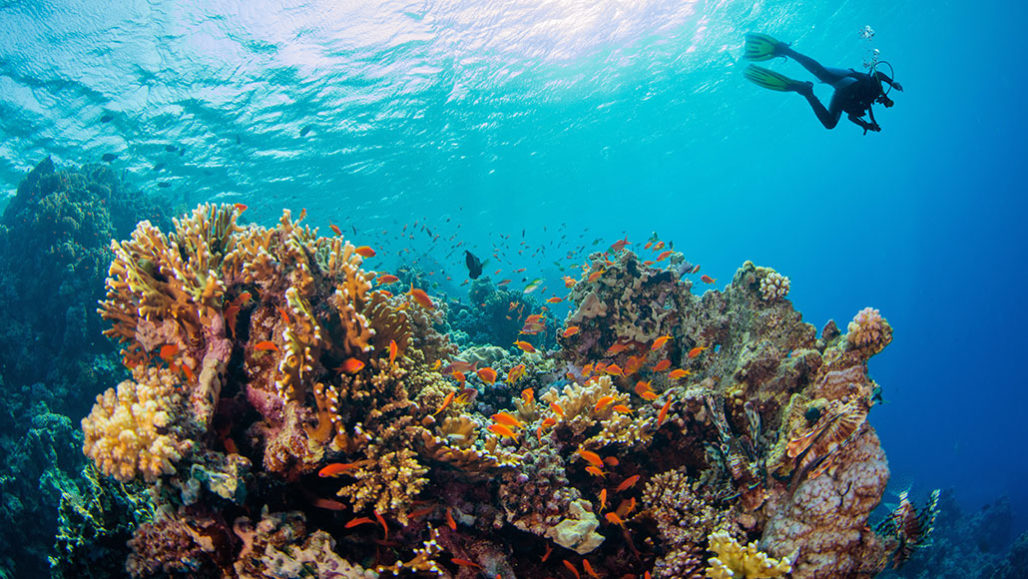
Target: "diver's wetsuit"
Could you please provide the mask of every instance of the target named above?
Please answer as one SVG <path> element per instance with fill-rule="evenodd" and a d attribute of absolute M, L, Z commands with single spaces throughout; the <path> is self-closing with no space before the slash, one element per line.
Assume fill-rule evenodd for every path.
<path fill-rule="evenodd" d="M 862 127 L 866 131 L 870 130 L 876 132 L 881 130 L 874 118 L 871 107 L 876 101 L 881 102 L 887 107 L 892 106 L 892 101 L 885 96 L 882 90 L 882 81 L 902 92 L 901 86 L 886 75 L 878 71 L 871 75 L 850 69 L 826 68 L 813 59 L 797 52 L 781 42 L 777 50 L 777 55 L 790 57 L 816 76 L 820 81 L 832 85 L 835 90 L 828 109 L 814 96 L 811 83 L 803 83 L 802 87 L 794 89 L 807 99 L 819 119 L 828 130 L 834 128 L 840 119 L 842 112 L 846 112 L 850 121 Z M 863 120 L 865 112 L 869 116 L 870 122 Z"/>

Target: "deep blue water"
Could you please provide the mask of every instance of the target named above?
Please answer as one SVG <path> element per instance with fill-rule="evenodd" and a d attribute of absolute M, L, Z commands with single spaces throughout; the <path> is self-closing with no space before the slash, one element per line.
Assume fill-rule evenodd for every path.
<path fill-rule="evenodd" d="M 356 227 L 355 240 L 379 247 L 384 268 L 417 259 L 440 278 L 463 273 L 458 241 L 486 257 L 497 250 L 492 266 L 558 282 L 557 266 L 625 235 L 639 247 L 654 230 L 724 284 L 745 259 L 773 267 L 792 278 L 791 300 L 816 327 L 833 318 L 843 326 L 862 306 L 877 306 L 896 329 L 895 341 L 870 364 L 887 402 L 870 414 L 890 459 L 894 489 L 952 488 L 969 508 L 1009 494 L 1021 529 L 1028 527 L 1026 384 L 1026 240 L 1024 79 L 1015 67 L 1028 8 L 1015 2 L 660 2 L 566 1 L 453 2 L 256 2 L 78 2 L 0 1 L 0 191 L 9 198 L 28 169 L 49 153 L 60 163 L 97 162 L 109 152 L 127 180 L 183 209 L 210 200 L 247 203 L 253 220 L 269 223 L 285 208 L 307 208 L 313 225 Z M 822 128 L 801 96 L 763 90 L 743 80 L 743 33 L 764 30 L 830 66 L 859 68 L 874 48 L 893 66 L 906 91 L 894 94 L 895 108 L 875 111 L 884 132 L 867 135 L 844 119 L 833 132 Z M 797 65 L 778 60 L 768 66 L 798 78 L 809 77 Z M 877 32 L 870 41 L 859 36 L 866 25 Z M 415 239 L 397 237 L 407 223 Z M 434 245 L 422 225 L 441 237 Z"/>

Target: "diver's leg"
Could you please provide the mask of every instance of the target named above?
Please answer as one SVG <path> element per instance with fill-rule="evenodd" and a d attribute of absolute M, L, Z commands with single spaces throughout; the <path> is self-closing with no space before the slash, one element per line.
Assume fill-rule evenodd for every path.
<path fill-rule="evenodd" d="M 826 129 L 833 129 L 837 124 L 841 116 L 841 107 L 834 95 L 828 110 L 813 93 L 812 87 L 811 83 L 804 83 L 804 86 L 795 91 L 805 97 L 820 121 Z"/>
<path fill-rule="evenodd" d="M 780 56 L 788 56 L 800 64 L 819 79 L 822 82 L 834 85 L 848 74 L 848 70 L 832 68 L 826 68 L 813 59 L 794 50 L 782 42 L 775 52 Z"/>

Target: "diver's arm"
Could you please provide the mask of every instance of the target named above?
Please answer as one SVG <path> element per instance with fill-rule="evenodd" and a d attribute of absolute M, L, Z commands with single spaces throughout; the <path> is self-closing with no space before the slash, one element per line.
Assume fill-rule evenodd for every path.
<path fill-rule="evenodd" d="M 875 72 L 876 77 L 880 82 L 884 82 L 888 84 L 892 87 L 901 92 L 903 92 L 902 86 L 897 82 L 890 78 L 885 74 L 879 71 Z"/>
<path fill-rule="evenodd" d="M 881 130 L 873 118 L 873 114 L 870 115 L 872 122 L 868 122 L 853 114 L 849 114 L 848 117 L 850 121 L 864 129 L 864 135 L 869 130 L 873 132 L 878 132 Z"/>

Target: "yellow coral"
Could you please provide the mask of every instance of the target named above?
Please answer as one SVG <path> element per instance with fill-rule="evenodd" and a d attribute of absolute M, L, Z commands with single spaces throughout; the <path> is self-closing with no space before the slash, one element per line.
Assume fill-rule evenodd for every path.
<path fill-rule="evenodd" d="M 772 559 L 765 553 L 760 551 L 754 541 L 743 547 L 725 531 L 718 531 L 709 536 L 710 546 L 709 550 L 715 552 L 716 556 L 708 559 L 708 565 L 705 576 L 715 579 L 743 578 L 750 579 L 759 579 L 780 577 L 791 571 L 791 564 L 788 557 L 778 560 Z"/>
<path fill-rule="evenodd" d="M 98 396 L 92 412 L 81 421 L 85 437 L 83 452 L 90 457 L 101 471 L 125 483 L 140 473 L 147 482 L 154 482 L 160 475 L 174 473 L 174 464 L 190 446 L 188 442 L 178 439 L 172 423 L 178 410 L 182 408 L 182 398 L 176 393 L 174 377 L 166 370 L 137 368 L 134 374 L 135 381 L 128 380 Z"/>

